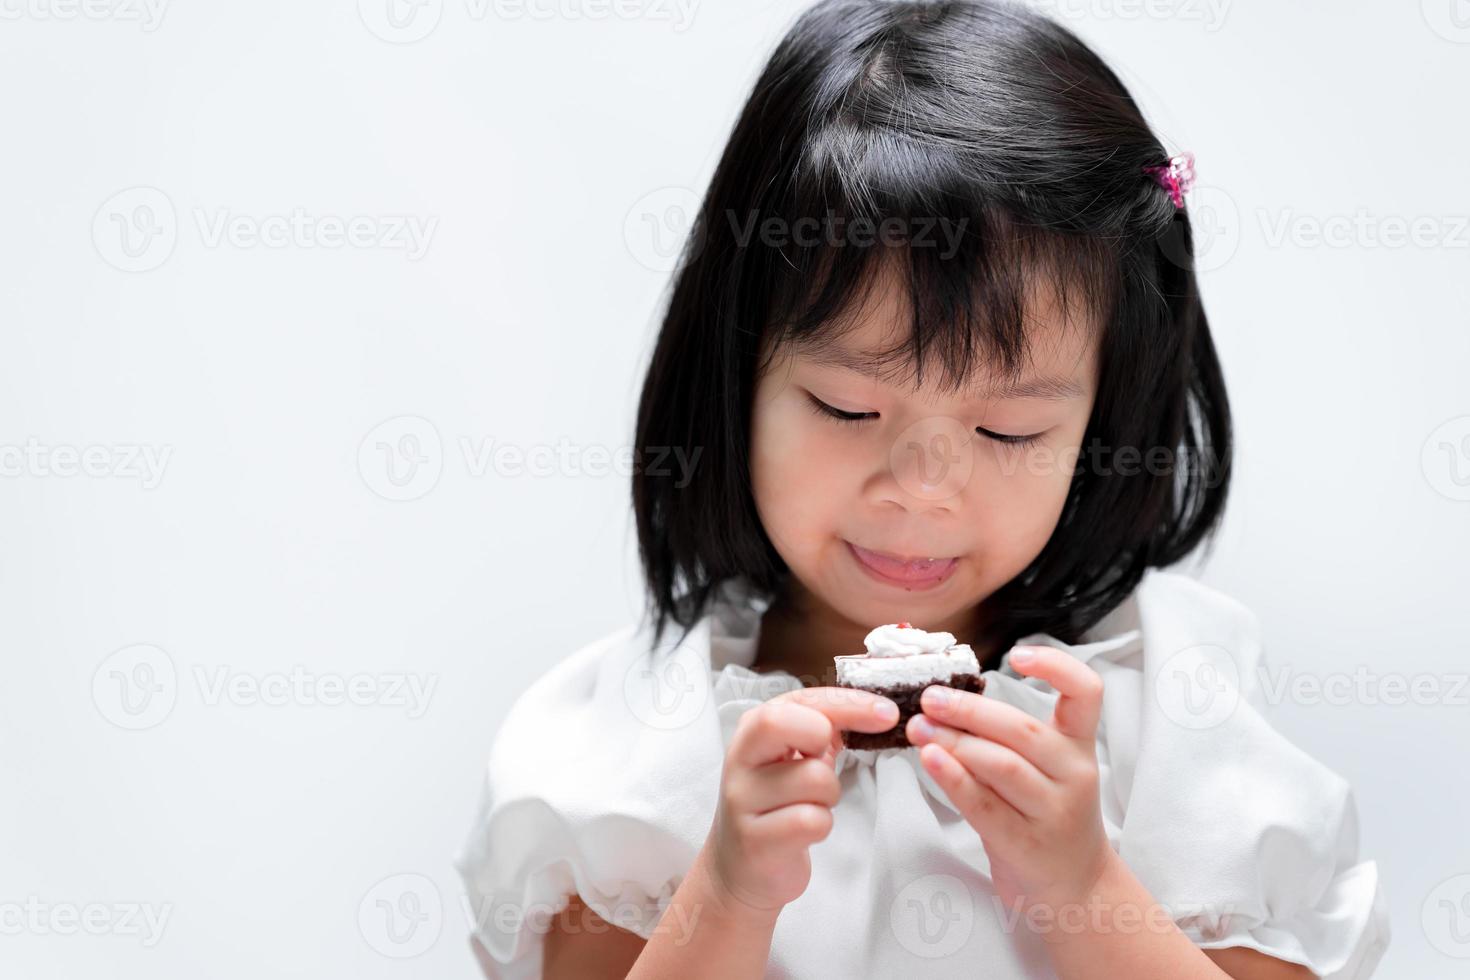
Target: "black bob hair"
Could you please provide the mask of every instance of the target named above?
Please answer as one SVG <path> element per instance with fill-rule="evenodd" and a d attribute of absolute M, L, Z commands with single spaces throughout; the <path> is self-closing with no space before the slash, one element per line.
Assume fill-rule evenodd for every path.
<path fill-rule="evenodd" d="M 1026 369 L 1026 302 L 1038 280 L 1048 284 L 1066 312 L 1085 311 L 1099 336 L 1099 387 L 1083 446 L 1168 451 L 1169 466 L 1130 467 L 1079 460 L 1058 525 L 1033 563 L 985 600 L 985 646 L 1041 631 L 1072 643 L 1125 599 L 1149 568 L 1173 565 L 1214 534 L 1224 509 L 1230 477 L 1231 429 L 1225 386 L 1197 288 L 1189 216 L 1143 168 L 1167 163 L 1168 155 L 1118 77 L 1076 35 L 1037 12 L 1006 2 L 823 0 L 802 13 L 771 55 L 736 123 L 684 245 L 639 401 L 634 445 L 701 451 L 688 485 L 656 468 L 634 472 L 631 494 L 655 644 L 671 620 L 690 630 L 725 582 L 742 577 L 769 595 L 779 595 L 790 572 L 763 530 L 750 489 L 749 448 L 753 388 L 775 344 L 818 345 L 830 338 L 881 262 L 894 261 L 908 292 L 910 342 L 884 361 L 913 365 L 913 377 L 937 361 L 946 391 L 964 385 L 978 363 L 1007 378 Z M 816 220 L 918 232 L 864 247 L 859 239 L 816 247 L 794 232 Z M 788 236 L 750 235 L 752 218 L 794 231 Z M 954 248 L 932 230 L 936 225 L 964 230 Z"/>

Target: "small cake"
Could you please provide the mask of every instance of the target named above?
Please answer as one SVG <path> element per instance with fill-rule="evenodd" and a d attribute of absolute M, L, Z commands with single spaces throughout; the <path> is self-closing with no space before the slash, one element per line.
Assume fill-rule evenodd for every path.
<path fill-rule="evenodd" d="M 892 729 L 879 733 L 842 730 L 843 745 L 851 749 L 878 749 L 911 747 L 906 732 L 907 721 L 921 711 L 920 696 L 925 687 L 938 685 L 979 693 L 985 689 L 978 662 L 969 644 L 956 644 L 954 635 L 947 632 L 928 632 L 904 622 L 876 627 L 864 638 L 866 653 L 835 656 L 837 686 L 867 691 L 890 698 L 899 707 L 899 720 Z"/>

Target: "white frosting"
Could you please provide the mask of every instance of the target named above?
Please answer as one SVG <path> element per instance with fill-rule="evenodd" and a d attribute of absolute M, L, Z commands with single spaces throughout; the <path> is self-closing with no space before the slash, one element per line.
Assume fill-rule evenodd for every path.
<path fill-rule="evenodd" d="M 929 632 L 922 629 L 894 624 L 887 624 L 874 629 L 864 638 L 864 645 L 869 656 L 876 657 L 908 656 L 925 653 L 939 653 L 955 645 L 955 636 L 947 632 Z"/>
<path fill-rule="evenodd" d="M 946 681 L 957 674 L 979 674 L 979 665 L 970 645 L 956 644 L 954 635 L 946 632 L 928 632 L 920 629 L 889 624 L 873 629 L 864 640 L 868 653 L 835 657 L 837 683 L 841 685 L 871 688 L 884 686 L 911 685 Z"/>

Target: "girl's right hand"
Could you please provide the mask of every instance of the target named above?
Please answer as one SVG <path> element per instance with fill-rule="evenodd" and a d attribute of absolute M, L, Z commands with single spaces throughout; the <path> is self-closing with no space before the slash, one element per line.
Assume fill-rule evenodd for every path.
<path fill-rule="evenodd" d="M 773 918 L 807 888 L 811 871 L 808 847 L 828 835 L 840 789 L 834 766 L 843 728 L 874 733 L 891 729 L 898 722 L 898 707 L 892 700 L 863 691 L 833 687 L 813 687 L 788 691 L 746 711 L 740 718 L 725 756 L 715 820 L 701 856 L 719 896 L 739 912 Z"/>

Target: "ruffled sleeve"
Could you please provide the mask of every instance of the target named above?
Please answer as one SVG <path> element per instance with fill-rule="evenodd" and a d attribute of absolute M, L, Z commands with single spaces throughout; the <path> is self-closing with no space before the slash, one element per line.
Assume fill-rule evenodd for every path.
<path fill-rule="evenodd" d="M 1376 863 L 1359 855 L 1357 810 L 1350 784 L 1275 731 L 1264 718 L 1265 702 L 1257 677 L 1262 656 L 1257 617 L 1236 601 L 1182 574 L 1150 570 L 1132 597 L 1089 634 L 1121 634 L 1122 641 L 1084 643 L 1066 648 L 1095 668 L 1104 680 L 1104 708 L 1099 730 L 1104 820 L 1119 855 L 1183 931 L 1201 948 L 1244 946 L 1307 967 L 1324 980 L 1367 980 L 1391 938 L 1386 900 Z M 1045 683 L 1025 677 L 1000 685 L 999 696 L 1030 688 L 1020 700 L 1034 702 Z M 1047 636 L 1022 641 L 1064 646 Z"/>
<path fill-rule="evenodd" d="M 600 918 L 649 939 L 708 834 L 716 806 L 725 742 L 743 710 L 801 682 L 787 675 L 758 675 L 739 666 L 750 657 L 739 646 L 753 629 L 758 610 L 748 604 L 699 622 L 684 643 L 652 651 L 645 634 L 630 626 L 577 651 L 540 678 L 516 699 L 494 738 L 474 826 L 454 860 L 464 886 L 472 930 L 490 956 L 491 977 L 539 977 L 545 936 L 550 922 L 576 892 Z"/>

